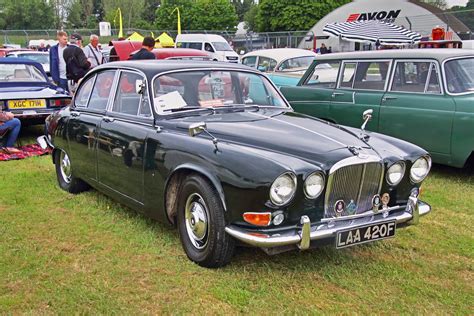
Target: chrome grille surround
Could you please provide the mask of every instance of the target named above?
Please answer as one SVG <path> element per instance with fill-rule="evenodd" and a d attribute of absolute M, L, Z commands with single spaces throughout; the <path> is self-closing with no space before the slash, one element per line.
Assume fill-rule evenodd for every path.
<path fill-rule="evenodd" d="M 383 180 L 384 174 L 384 166 L 382 161 L 379 157 L 372 155 L 361 155 L 344 159 L 338 162 L 330 169 L 325 197 L 325 217 L 329 218 L 352 215 L 348 212 L 347 207 L 352 201 L 356 204 L 355 214 L 360 214 L 372 209 L 372 199 L 374 195 L 379 194 Z M 346 209 L 340 214 L 335 214 L 334 205 L 339 200 L 345 201 Z"/>

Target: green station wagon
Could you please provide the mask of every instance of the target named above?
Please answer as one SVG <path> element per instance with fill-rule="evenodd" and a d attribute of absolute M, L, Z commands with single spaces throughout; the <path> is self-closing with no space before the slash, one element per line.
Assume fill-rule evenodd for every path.
<path fill-rule="evenodd" d="M 282 87 L 281 91 L 296 111 L 339 124 L 359 127 L 361 114 L 368 109 L 373 109 L 372 119 L 367 125 L 367 129 L 406 140 L 420 146 L 429 151 L 435 162 L 456 167 L 464 167 L 468 161 L 474 160 L 474 51 L 463 49 L 414 49 L 412 50 L 396 50 L 344 53 L 322 55 L 314 61 L 296 87 Z M 319 64 L 330 65 L 333 71 L 330 76 L 325 68 L 324 76 L 319 74 Z"/>

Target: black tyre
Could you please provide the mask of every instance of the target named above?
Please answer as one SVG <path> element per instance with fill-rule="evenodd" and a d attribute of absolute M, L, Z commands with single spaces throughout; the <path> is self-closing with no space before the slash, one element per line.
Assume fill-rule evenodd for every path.
<path fill-rule="evenodd" d="M 214 268 L 222 267 L 228 263 L 232 257 L 235 246 L 233 238 L 225 232 L 225 225 L 224 210 L 220 199 L 214 187 L 205 179 L 198 175 L 191 175 L 185 179 L 180 192 L 178 208 L 178 228 L 181 242 L 186 253 L 189 259 L 203 267 Z"/>
<path fill-rule="evenodd" d="M 67 153 L 61 150 L 57 150 L 55 153 L 54 159 L 57 177 L 58 183 L 61 188 L 67 192 L 76 194 L 85 191 L 89 189 L 89 185 L 77 178 L 72 174 L 72 169 L 71 162 Z"/>

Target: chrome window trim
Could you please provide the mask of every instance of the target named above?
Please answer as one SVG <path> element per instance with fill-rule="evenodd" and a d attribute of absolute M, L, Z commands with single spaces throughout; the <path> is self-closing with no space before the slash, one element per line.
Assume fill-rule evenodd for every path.
<path fill-rule="evenodd" d="M 463 56 L 453 57 L 443 60 L 442 65 L 443 74 L 442 75 L 444 81 L 443 85 L 445 85 L 445 90 L 447 95 L 454 96 L 465 95 L 474 94 L 474 91 L 468 92 L 454 93 L 450 92 L 447 86 L 447 80 L 446 76 L 445 65 L 447 62 L 459 59 L 463 59 L 474 58 L 474 54 L 473 56 L 466 55 L 468 56 Z"/>
<path fill-rule="evenodd" d="M 153 97 L 153 103 L 155 98 L 154 87 L 154 83 L 157 78 L 161 76 L 177 73 L 183 72 L 196 71 L 226 71 L 241 72 L 253 74 L 264 77 L 268 82 L 275 90 L 276 92 L 282 99 L 286 105 L 286 107 L 269 106 L 270 108 L 281 109 L 286 109 L 293 110 L 291 106 L 281 92 L 276 86 L 268 77 L 266 74 L 259 71 L 247 69 L 243 69 L 227 67 L 218 68 L 212 67 L 205 67 L 201 68 L 188 68 L 178 69 L 167 71 L 161 72 L 153 76 L 151 80 L 151 84 L 150 88 L 152 89 Z M 159 118 L 159 117 L 163 118 L 169 116 L 170 114 L 163 115 L 157 114 L 155 118 Z M 155 110 L 154 103 L 152 105 L 153 110 Z M 180 113 L 185 113 L 188 111 L 184 111 Z M 260 107 L 266 107 L 265 105 Z"/>
<path fill-rule="evenodd" d="M 144 74 L 139 71 L 134 70 L 130 69 L 120 69 L 119 71 L 119 75 L 118 75 L 116 88 L 112 104 L 112 106 L 109 112 L 112 113 L 117 113 L 121 115 L 125 115 L 130 117 L 134 117 L 142 119 L 148 119 L 146 118 L 154 119 L 153 112 L 151 108 L 151 104 L 149 92 L 148 95 L 148 103 L 151 115 L 150 117 L 143 117 L 138 115 L 132 115 L 130 114 L 113 111 L 113 105 L 115 101 L 115 96 L 116 98 L 119 83 L 121 76 L 122 73 L 125 72 L 134 73 L 140 75 L 144 80 L 147 91 L 148 92 L 148 82 L 147 78 Z M 139 111 L 143 101 L 143 98 L 140 98 L 140 102 L 139 104 L 138 111 Z"/>
<path fill-rule="evenodd" d="M 113 81 L 110 93 L 108 98 L 108 102 L 106 108 L 106 112 L 111 112 L 111 109 L 113 105 L 113 103 L 115 99 L 116 94 L 118 85 L 118 82 L 120 71 L 119 69 L 115 69 L 115 72 Z M 105 70 L 108 71 L 110 70 Z"/>
<path fill-rule="evenodd" d="M 433 96 L 440 96 L 444 95 L 443 84 L 441 80 L 441 75 L 440 70 L 439 63 L 437 59 L 397 59 L 395 60 L 394 61 L 394 65 L 392 73 L 390 79 L 390 83 L 387 90 L 388 93 L 394 93 L 413 94 Z M 440 87 L 440 93 L 426 93 L 426 82 L 430 82 L 428 80 L 429 75 L 427 76 L 427 80 L 425 83 L 425 88 L 424 92 L 419 92 L 397 91 L 392 91 L 393 83 L 397 65 L 400 62 L 427 62 L 434 63 L 437 70 L 438 75 L 438 79 Z M 431 63 L 430 66 L 431 68 Z"/>
<path fill-rule="evenodd" d="M 345 66 L 345 63 L 356 63 L 356 67 L 355 69 L 354 76 L 356 75 L 358 68 L 359 63 L 366 62 L 370 63 L 385 62 L 389 63 L 385 80 L 383 90 L 371 89 L 364 89 L 354 88 L 355 81 L 352 82 L 351 88 L 344 87 L 340 87 L 340 82 L 342 79 L 342 67 L 340 67 L 340 72 L 339 79 L 336 86 L 336 89 L 352 90 L 357 91 L 369 91 L 382 92 L 386 92 L 388 88 L 388 83 L 390 82 L 393 62 L 393 58 L 385 58 L 383 59 L 353 59 L 341 60 L 341 64 Z"/>

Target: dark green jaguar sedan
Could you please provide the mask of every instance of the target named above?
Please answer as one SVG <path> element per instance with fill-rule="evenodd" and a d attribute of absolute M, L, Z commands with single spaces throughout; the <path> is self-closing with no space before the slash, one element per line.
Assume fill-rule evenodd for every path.
<path fill-rule="evenodd" d="M 298 112 L 308 114 L 334 123 L 356 127 L 360 125 L 358 118 L 367 109 L 373 109 L 373 120 L 366 125 L 369 130 L 400 138 L 418 145 L 429 151 L 435 162 L 456 167 L 463 167 L 469 162 L 474 162 L 474 51 L 466 49 L 407 49 L 401 50 L 374 51 L 330 54 L 319 56 L 309 68 L 296 87 L 282 87 L 281 91 L 294 109 Z"/>
<path fill-rule="evenodd" d="M 110 63 L 94 68 L 82 81 L 70 106 L 50 116 L 46 123 L 46 134 L 37 140 L 43 145 L 51 147 L 59 186 L 70 193 L 78 193 L 92 187 L 148 216 L 177 226 L 184 251 L 191 260 L 205 267 L 219 267 L 229 263 L 237 243 L 260 247 L 270 254 L 295 249 L 303 250 L 331 242 L 337 249 L 393 237 L 401 226 L 418 222 L 420 216 L 430 212 L 430 206 L 419 199 L 420 187 L 430 170 L 431 158 L 425 150 L 404 141 L 359 129 L 343 127 L 296 113 L 266 76 L 246 66 L 215 62 L 181 61 L 137 61 Z M 368 110 L 359 121 L 364 127 L 372 114 Z"/>

